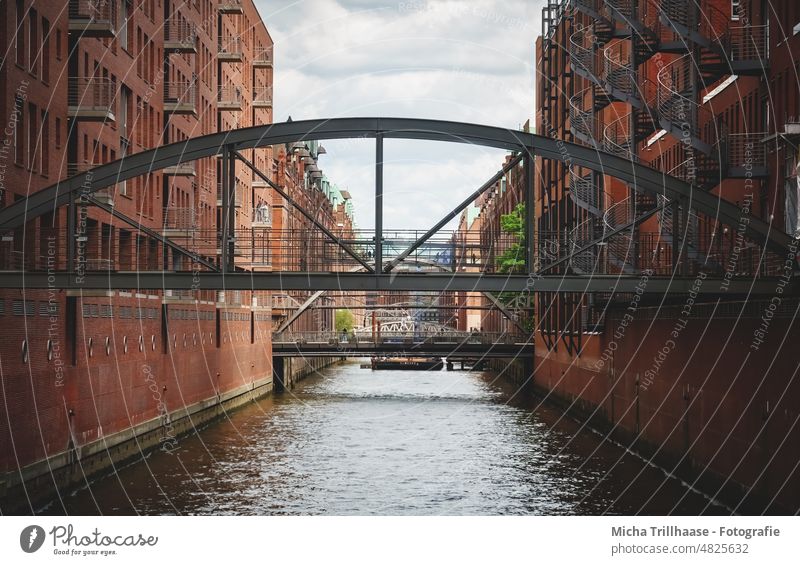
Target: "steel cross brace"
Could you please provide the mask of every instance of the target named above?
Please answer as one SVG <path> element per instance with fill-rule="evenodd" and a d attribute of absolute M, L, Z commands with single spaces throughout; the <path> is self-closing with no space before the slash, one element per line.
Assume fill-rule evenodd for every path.
<path fill-rule="evenodd" d="M 384 267 L 383 272 L 388 273 L 401 262 L 422 245 L 457 215 L 463 211 L 467 206 L 487 190 L 496 184 L 502 177 L 522 160 L 524 154 L 520 153 L 498 172 L 447 214 L 431 228 L 406 249 Z"/>
<path fill-rule="evenodd" d="M 291 205 L 310 221 L 321 231 L 348 254 L 366 269 L 369 273 L 374 273 L 374 269 L 356 252 L 345 242 L 339 238 L 329 230 L 311 214 L 290 197 L 284 190 L 270 179 L 251 162 L 237 151 L 233 151 L 235 157 L 241 161 L 287 201 Z"/>

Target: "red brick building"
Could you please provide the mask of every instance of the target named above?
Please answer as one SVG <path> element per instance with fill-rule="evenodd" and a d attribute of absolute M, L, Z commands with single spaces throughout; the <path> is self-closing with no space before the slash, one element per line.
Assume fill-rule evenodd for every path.
<path fill-rule="evenodd" d="M 24 500 L 23 487 L 34 500 L 151 445 L 170 450 L 178 433 L 224 409 L 272 389 L 271 331 L 273 322 L 268 294 L 128 290 L 102 292 L 0 291 L 0 315 L 7 327 L 0 352 L 3 404 L 9 411 L 0 424 L 0 500 Z M 15 0 L 0 5 L 4 21 L 0 31 L 8 55 L 0 69 L 0 114 L 5 123 L 0 153 L 0 205 L 4 206 L 64 178 L 133 153 L 194 137 L 272 121 L 273 42 L 252 0 L 201 0 L 189 3 L 166 0 L 70 0 L 67 7 L 50 2 Z M 69 237 L 69 206 L 37 219 L 0 242 L 0 256 L 5 268 L 65 267 L 66 246 L 75 243 L 79 265 L 88 270 L 185 269 L 190 261 L 99 206 L 82 200 L 74 207 L 75 231 Z M 219 249 L 221 163 L 217 158 L 207 158 L 122 182 L 95 195 L 98 201 L 205 258 L 217 260 Z M 236 167 L 236 268 L 270 269 L 271 216 L 258 213 L 272 203 L 271 190 L 239 162 Z M 272 149 L 247 150 L 244 156 L 272 175 Z"/>
<path fill-rule="evenodd" d="M 701 2 L 612 0 L 550 0 L 544 9 L 542 35 L 536 42 L 536 133 L 592 147 L 652 167 L 738 205 L 744 218 L 751 214 L 792 235 L 798 229 L 798 154 L 800 102 L 800 5 L 790 0 L 774 2 L 707 0 Z M 795 512 L 800 505 L 800 479 L 796 470 L 799 413 L 793 400 L 800 392 L 792 376 L 797 360 L 784 345 L 800 337 L 792 321 L 798 302 L 785 300 L 772 318 L 768 336 L 759 333 L 768 304 L 763 300 L 733 299 L 718 288 L 720 299 L 693 300 L 687 314 L 686 294 L 636 299 L 633 319 L 625 317 L 633 300 L 630 296 L 583 293 L 539 293 L 536 301 L 533 383 L 538 390 L 562 401 L 619 440 L 722 499 L 752 509 Z M 690 209 L 687 202 L 645 194 L 632 185 L 563 161 L 536 159 L 535 245 L 539 267 L 641 216 L 649 218 L 547 272 L 587 274 L 647 273 L 701 278 L 705 275 L 747 277 L 778 276 L 786 258 L 763 252 L 763 245 L 740 236 L 739 230 Z M 480 212 L 485 246 L 497 240 L 499 218 L 521 200 L 522 183 L 510 181 L 487 194 Z M 666 343 L 677 343 L 679 352 L 654 361 Z M 487 314 L 485 326 L 494 329 L 503 327 L 499 313 Z"/>
<path fill-rule="evenodd" d="M 797 116 L 800 112 L 798 73 L 800 9 L 795 1 L 772 2 L 709 0 L 696 4 L 670 0 L 655 2 L 577 0 L 571 9 L 552 1 L 545 10 L 543 37 L 537 44 L 537 132 L 587 145 L 642 163 L 736 204 L 745 218 L 752 214 L 791 234 L 796 228 Z M 800 391 L 789 377 L 796 365 L 782 344 L 799 336 L 790 319 L 797 303 L 784 303 L 761 347 L 749 347 L 762 319 L 766 301 L 727 298 L 720 287 L 721 307 L 708 297 L 696 303 L 683 294 L 637 301 L 633 321 L 625 317 L 633 298 L 585 294 L 541 295 L 538 302 L 534 378 L 537 385 L 615 430 L 616 437 L 725 500 L 743 504 L 740 508 L 796 511 L 800 504 L 800 480 L 795 467 L 798 412 L 792 400 Z M 653 197 L 609 176 L 554 161 L 541 161 L 536 211 L 539 252 L 580 245 L 659 206 L 659 210 L 628 233 L 577 257 L 556 272 L 610 273 L 640 272 L 702 279 L 706 276 L 777 276 L 786 258 L 763 252 L 761 243 L 740 238 L 737 230 L 691 209 L 685 201 Z M 666 344 L 675 343 L 681 353 L 655 359 Z"/>

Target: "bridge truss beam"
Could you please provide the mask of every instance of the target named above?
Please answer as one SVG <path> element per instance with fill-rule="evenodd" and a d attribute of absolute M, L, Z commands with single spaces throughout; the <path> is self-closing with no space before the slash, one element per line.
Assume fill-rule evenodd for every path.
<path fill-rule="evenodd" d="M 32 194 L 0 211 L 0 230 L 12 230 L 32 219 L 68 204 L 83 194 L 92 193 L 125 180 L 173 166 L 216 155 L 225 147 L 241 150 L 297 141 L 347 138 L 410 139 L 455 142 L 522 152 L 590 169 L 634 185 L 644 192 L 685 199 L 689 207 L 734 228 L 739 227 L 743 212 L 735 205 L 679 179 L 632 161 L 573 143 L 519 131 L 489 126 L 434 120 L 399 118 L 338 118 L 279 123 L 240 129 L 194 138 L 129 155 L 120 160 L 97 167 Z M 790 236 L 755 216 L 748 215 L 743 235 L 786 257 L 792 243 Z"/>
<path fill-rule="evenodd" d="M 299 290 L 307 291 L 330 290 L 353 291 L 429 291 L 522 292 L 626 293 L 639 292 L 660 294 L 696 291 L 696 282 L 693 278 L 651 277 L 642 292 L 641 276 L 592 275 L 588 276 L 560 275 L 529 276 L 525 275 L 490 275 L 478 273 L 411 273 L 402 275 L 363 273 L 250 272 L 240 271 L 227 273 L 209 272 L 177 272 L 173 271 L 153 272 L 94 271 L 85 273 L 2 271 L 0 275 L 0 287 L 38 289 L 55 288 L 73 290 L 106 290 L 114 288 L 209 290 Z M 706 278 L 700 287 L 699 294 L 753 296 L 775 296 L 779 278 L 737 279 L 718 279 Z M 798 283 L 793 280 L 782 287 L 784 296 L 798 293 Z"/>

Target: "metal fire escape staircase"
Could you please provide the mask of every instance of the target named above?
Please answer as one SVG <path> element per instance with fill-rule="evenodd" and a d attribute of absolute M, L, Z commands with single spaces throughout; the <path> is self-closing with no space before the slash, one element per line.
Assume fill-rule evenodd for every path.
<path fill-rule="evenodd" d="M 698 9 L 695 3 L 684 0 L 664 0 L 660 2 L 627 0 L 571 0 L 571 6 L 593 20 L 589 26 L 576 28 L 567 46 L 573 71 L 592 85 L 569 99 L 571 130 L 576 139 L 616 155 L 637 161 L 636 146 L 661 129 L 685 143 L 685 160 L 665 173 L 683 179 L 704 190 L 710 190 L 725 178 L 741 178 L 745 174 L 766 176 L 766 166 L 742 167 L 747 157 L 759 153 L 758 134 L 727 135 L 708 106 L 699 100 L 700 92 L 711 89 L 732 75 L 763 74 L 767 47 L 767 26 L 732 27 L 730 18 L 711 5 Z M 694 212 L 685 213 L 680 205 L 661 200 L 644 204 L 658 207 L 663 242 L 672 244 L 674 206 L 684 219 L 681 239 L 688 257 L 694 260 L 705 260 L 696 248 L 699 243 L 699 219 Z M 604 219 L 607 227 L 623 208 L 623 204 L 606 202 L 604 213 L 601 190 L 591 178 L 571 169 L 571 196 L 577 205 Z M 630 112 L 605 125 L 599 144 L 595 114 L 615 100 L 630 105 Z M 655 81 L 637 77 L 637 67 L 659 52 L 681 55 L 660 68 Z M 615 235 L 614 245 L 608 245 L 607 254 L 612 261 L 619 257 L 624 240 Z M 580 224 L 573 232 L 572 241 L 584 241 L 587 226 Z M 574 260 L 576 269 L 587 267 L 588 255 Z M 631 187 L 629 201 L 643 198 Z"/>
<path fill-rule="evenodd" d="M 695 3 L 682 0 L 661 0 L 660 21 L 681 37 L 691 48 L 685 54 L 664 66 L 657 72 L 658 92 L 656 107 L 660 127 L 679 139 L 688 140 L 688 145 L 694 150 L 687 155 L 687 160 L 694 158 L 690 166 L 675 167 L 676 175 L 708 191 L 726 178 L 741 178 L 744 172 L 736 160 L 741 152 L 741 145 L 758 138 L 762 134 L 751 134 L 749 140 L 742 136 L 729 137 L 723 126 L 718 123 L 709 105 L 699 98 L 701 91 L 712 89 L 733 75 L 762 75 L 767 63 L 767 26 L 731 26 L 731 18 L 712 5 L 705 3 L 700 10 Z M 758 176 L 766 175 L 766 167 L 760 167 L 750 172 Z"/>

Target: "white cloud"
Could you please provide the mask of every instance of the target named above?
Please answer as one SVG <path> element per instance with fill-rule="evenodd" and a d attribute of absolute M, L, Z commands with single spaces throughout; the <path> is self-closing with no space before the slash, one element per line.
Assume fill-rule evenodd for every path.
<path fill-rule="evenodd" d="M 275 120 L 352 116 L 401 116 L 465 121 L 516 128 L 533 116 L 533 46 L 540 29 L 541 2 L 521 0 L 432 1 L 307 0 L 286 4 L 255 0 L 275 42 Z M 502 165 L 501 152 L 453 144 L 416 143 L 417 149 L 405 143 L 386 143 L 386 227 L 425 229 L 465 196 L 478 187 Z M 333 181 L 349 188 L 354 197 L 359 224 L 366 229 L 373 226 L 374 151 L 372 142 L 325 141 L 329 153 L 320 164 Z"/>

